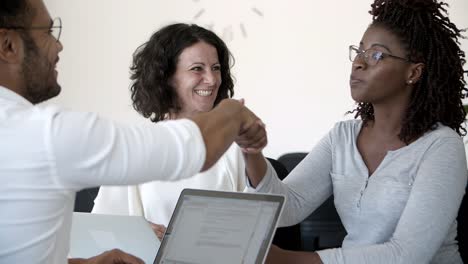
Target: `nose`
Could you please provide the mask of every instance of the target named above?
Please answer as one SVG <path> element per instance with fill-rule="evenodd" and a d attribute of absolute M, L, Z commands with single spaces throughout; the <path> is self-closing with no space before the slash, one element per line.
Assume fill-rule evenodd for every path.
<path fill-rule="evenodd" d="M 204 83 L 210 86 L 214 85 L 216 82 L 216 73 L 210 70 L 208 70 L 204 75 Z"/>
<path fill-rule="evenodd" d="M 58 51 L 59 52 L 61 52 L 63 50 L 63 46 L 60 40 L 59 40 L 55 43 L 57 43 Z"/>
<path fill-rule="evenodd" d="M 360 69 L 364 69 L 367 65 L 365 61 L 364 56 L 356 56 L 352 64 L 352 69 L 355 70 Z"/>

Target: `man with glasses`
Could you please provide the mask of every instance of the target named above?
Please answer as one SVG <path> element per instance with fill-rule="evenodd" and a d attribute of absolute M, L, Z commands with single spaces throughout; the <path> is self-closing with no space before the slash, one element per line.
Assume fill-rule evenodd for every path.
<path fill-rule="evenodd" d="M 212 166 L 236 138 L 241 138 L 250 151 L 259 151 L 267 144 L 266 131 L 260 120 L 240 102 L 226 99 L 211 111 L 188 119 L 144 126 L 125 126 L 101 119 L 94 114 L 65 111 L 52 106 L 34 106 L 39 103 L 58 95 L 61 89 L 57 81 L 56 65 L 63 47 L 59 40 L 62 27 L 60 18 L 52 20 L 42 0 L 1 0 L 0 5 L 0 211 L 0 263 L 65 263 L 67 259 L 73 203 L 76 191 L 90 186 L 135 184 L 153 180 L 176 180 L 189 177 Z M 70 263 L 142 263 L 139 259 L 114 250 L 87 260 L 70 259 Z"/>

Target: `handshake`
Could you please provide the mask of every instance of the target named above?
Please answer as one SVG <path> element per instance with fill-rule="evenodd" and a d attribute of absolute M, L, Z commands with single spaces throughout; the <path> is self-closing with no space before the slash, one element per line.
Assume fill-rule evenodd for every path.
<path fill-rule="evenodd" d="M 264 123 L 251 111 L 244 105 L 244 100 L 225 99 L 209 112 L 199 114 L 191 118 L 199 127 L 205 143 L 206 149 L 206 159 L 202 171 L 209 169 L 229 147 L 233 142 L 237 143 L 245 154 L 259 154 L 267 144 L 267 135 Z"/>
<path fill-rule="evenodd" d="M 260 153 L 267 144 L 267 135 L 265 125 L 253 112 L 246 107 L 244 103 L 244 99 L 240 99 L 242 100 L 236 101 L 242 104 L 242 115 L 241 119 L 242 125 L 238 135 L 234 141 L 240 146 L 244 153 Z M 233 99 L 227 99 L 226 102 Z"/>

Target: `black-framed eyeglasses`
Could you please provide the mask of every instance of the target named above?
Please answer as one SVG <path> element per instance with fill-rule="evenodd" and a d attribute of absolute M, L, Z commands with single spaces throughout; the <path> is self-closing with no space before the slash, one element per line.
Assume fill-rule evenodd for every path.
<path fill-rule="evenodd" d="M 373 66 L 376 65 L 379 61 L 387 57 L 393 58 L 401 60 L 408 62 L 411 62 L 411 60 L 401 57 L 393 55 L 380 51 L 373 49 L 362 50 L 357 47 L 358 46 L 350 45 L 349 48 L 349 58 L 351 62 L 355 62 L 354 61 L 358 56 L 362 56 L 367 65 Z"/>
<path fill-rule="evenodd" d="M 55 38 L 57 42 L 60 40 L 61 33 L 62 29 L 62 22 L 60 17 L 55 17 L 57 18 L 54 18 L 51 25 L 49 26 L 32 26 L 28 27 L 18 26 L 14 26 L 4 27 L 5 29 L 22 30 L 39 30 L 48 29 L 50 34 Z"/>

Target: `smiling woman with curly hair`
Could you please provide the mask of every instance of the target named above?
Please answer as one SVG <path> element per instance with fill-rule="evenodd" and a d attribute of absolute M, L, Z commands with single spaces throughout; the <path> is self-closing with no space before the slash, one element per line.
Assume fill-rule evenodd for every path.
<path fill-rule="evenodd" d="M 232 65 L 230 52 L 223 41 L 211 31 L 193 24 L 172 24 L 161 29 L 152 35 L 148 42 L 139 47 L 135 53 L 131 70 L 132 75 L 131 96 L 134 108 L 141 114 L 153 122 L 159 122 L 172 119 L 190 118 L 199 113 L 209 111 L 224 99 L 229 98 L 233 95 L 233 80 L 230 71 Z M 243 191 L 246 185 L 245 180 L 246 175 L 266 174 L 267 163 L 261 152 L 243 149 L 244 143 L 240 138 L 227 151 L 213 167 L 205 172 L 199 173 L 188 179 L 177 181 L 156 181 L 136 186 L 122 187 L 101 187 L 92 212 L 114 214 L 144 215 L 150 221 L 156 234 L 161 238 L 172 214 L 181 191 L 185 188 L 193 188 L 232 191 Z M 266 138 L 259 140 L 266 143 Z"/>
<path fill-rule="evenodd" d="M 225 43 L 214 33 L 206 29 L 193 24 L 191 25 L 179 23 L 167 26 L 153 34 L 148 42 L 139 47 L 134 55 L 133 64 L 131 67 L 131 78 L 133 82 L 131 86 L 131 98 L 135 109 L 146 118 L 150 118 L 152 122 L 156 122 L 167 119 L 169 114 L 177 114 L 181 109 L 181 103 L 174 85 L 170 80 L 176 72 L 179 57 L 185 49 L 195 44 L 202 42 L 207 44 L 216 49 L 217 55 L 217 65 L 220 78 L 220 84 L 213 104 L 210 109 L 218 104 L 221 100 L 232 97 L 234 93 L 234 85 L 230 70 L 233 63 L 232 57 Z"/>

